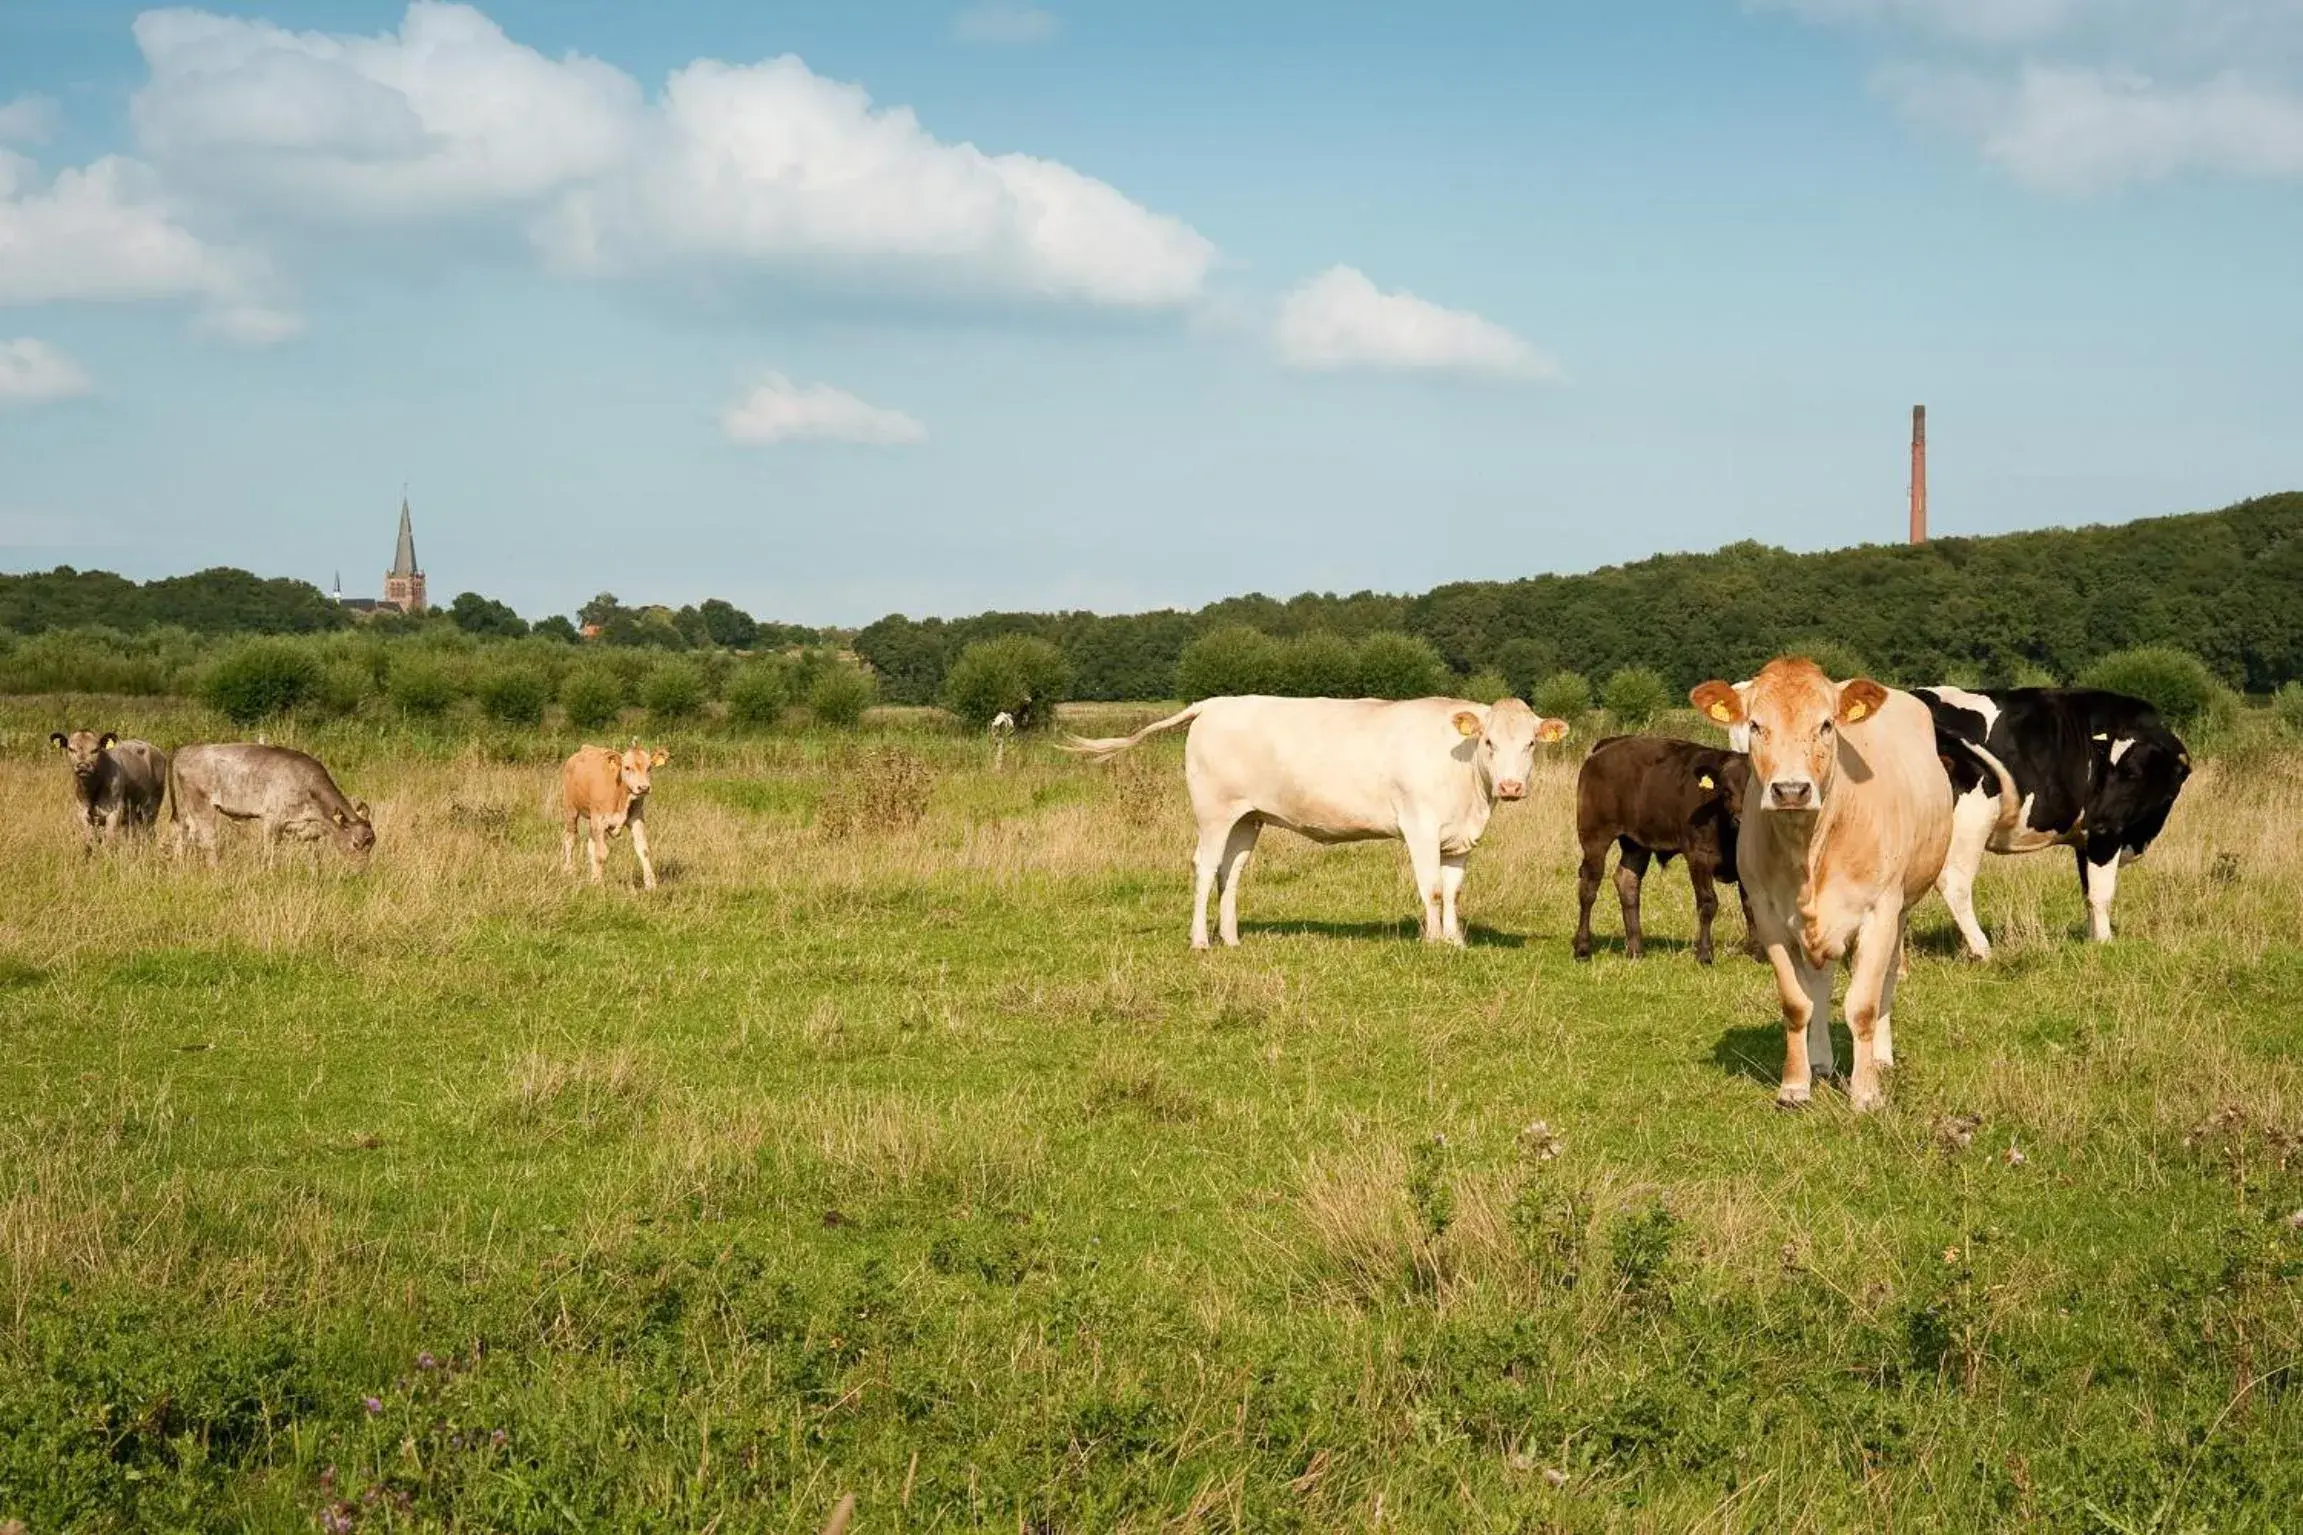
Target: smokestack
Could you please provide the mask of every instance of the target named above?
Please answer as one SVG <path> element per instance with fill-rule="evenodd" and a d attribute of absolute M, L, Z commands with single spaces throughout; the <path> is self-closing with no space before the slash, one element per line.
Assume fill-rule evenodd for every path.
<path fill-rule="evenodd" d="M 1912 418 L 1909 530 L 1909 542 L 1915 546 L 1927 540 L 1926 411 L 1925 405 L 1914 405 Z"/>

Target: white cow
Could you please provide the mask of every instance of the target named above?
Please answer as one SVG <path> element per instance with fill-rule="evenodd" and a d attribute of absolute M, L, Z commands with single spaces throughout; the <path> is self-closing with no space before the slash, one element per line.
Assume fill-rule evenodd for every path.
<path fill-rule="evenodd" d="M 1406 843 L 1422 905 L 1423 938 L 1462 945 L 1457 903 L 1468 855 L 1483 834 L 1497 800 L 1525 797 L 1536 744 L 1565 738 L 1566 722 L 1541 718 L 1515 697 L 1487 706 L 1447 697 L 1400 701 L 1234 696 L 1206 699 L 1123 738 L 1073 739 L 1066 749 L 1104 760 L 1161 731 L 1189 722 L 1185 770 L 1198 830 L 1191 940 L 1194 948 L 1208 947 L 1207 902 L 1211 887 L 1220 889 L 1220 937 L 1236 946 L 1238 883 L 1263 826 L 1275 825 L 1324 843 L 1397 838 Z"/>

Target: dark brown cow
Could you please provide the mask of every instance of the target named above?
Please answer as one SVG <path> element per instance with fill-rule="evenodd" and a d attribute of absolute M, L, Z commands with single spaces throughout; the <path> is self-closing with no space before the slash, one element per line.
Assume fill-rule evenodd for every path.
<path fill-rule="evenodd" d="M 1623 911 L 1626 956 L 1642 956 L 1641 885 L 1651 858 L 1685 857 L 1699 916 L 1696 956 L 1704 964 L 1713 963 L 1712 924 L 1718 905 L 1714 880 L 1737 883 L 1737 833 L 1749 764 L 1743 754 L 1674 739 L 1648 736 L 1617 736 L 1600 740 L 1583 763 L 1578 777 L 1579 919 L 1572 946 L 1576 959 L 1589 959 L 1592 949 L 1591 914 L 1612 842 L 1623 850 L 1614 879 Z"/>

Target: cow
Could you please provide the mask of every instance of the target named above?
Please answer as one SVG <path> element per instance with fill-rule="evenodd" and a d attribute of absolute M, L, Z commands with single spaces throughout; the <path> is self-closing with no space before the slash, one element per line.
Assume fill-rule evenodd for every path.
<path fill-rule="evenodd" d="M 668 751 L 643 749 L 636 739 L 627 749 L 585 745 L 567 759 L 562 772 L 563 862 L 565 871 L 574 873 L 573 854 L 579 820 L 588 821 L 587 856 L 592 882 L 602 883 L 607 839 L 628 826 L 646 889 L 655 889 L 656 879 L 649 853 L 644 814 L 652 783 L 652 770 L 668 762 Z"/>
<path fill-rule="evenodd" d="M 51 733 L 51 745 L 65 752 L 73 770 L 75 798 L 81 813 L 85 846 L 91 850 L 98 840 L 115 840 L 122 830 L 146 831 L 156 824 L 167 787 L 168 757 L 143 740 L 121 740 L 114 732 L 80 731 Z"/>
<path fill-rule="evenodd" d="M 349 857 L 365 859 L 376 840 L 369 805 L 348 800 L 320 761 L 301 751 L 260 743 L 193 744 L 177 751 L 170 766 L 169 781 L 177 840 L 205 851 L 214 863 L 221 821 L 256 821 L 268 852 L 283 840 L 331 840 Z"/>
<path fill-rule="evenodd" d="M 1195 950 L 1209 947 L 1206 906 L 1211 889 L 1220 890 L 1220 940 L 1237 945 L 1237 900 L 1240 879 L 1264 825 L 1280 826 L 1322 843 L 1398 838 L 1406 843 L 1422 908 L 1421 929 L 1425 941 L 1464 944 L 1457 906 L 1468 855 L 1482 836 L 1497 801 L 1525 798 L 1537 742 L 1557 742 L 1569 732 L 1565 721 L 1541 718 L 1522 701 L 1509 697 L 1491 706 L 1438 697 L 1399 701 L 1249 696 L 1210 697 L 1124 737 L 1069 740 L 1065 749 L 1103 761 L 1157 733 L 1188 723 L 1186 777 L 1198 831 L 1191 941 Z"/>
<path fill-rule="evenodd" d="M 1918 698 L 1863 677 L 1835 683 L 1810 659 L 1783 656 L 1743 684 L 1707 681 L 1690 692 L 1695 709 L 1730 733 L 1749 754 L 1751 779 L 1738 841 L 1738 870 L 1754 929 L 1777 981 L 1786 1044 L 1777 1102 L 1787 1108 L 1808 1103 L 1815 1071 L 1832 1072 L 1829 1026 L 1835 963 L 1852 955 L 1845 1009 L 1855 1046 L 1848 1098 L 1859 1112 L 1882 1103 L 1880 1072 L 1894 1064 L 1891 1017 L 1908 909 L 1934 885 L 1951 842 L 1952 794 L 1930 711 Z M 2013 781 L 1984 747 L 1966 743 L 1999 783 L 2000 820 L 2011 824 L 2018 810 Z"/>
<path fill-rule="evenodd" d="M 1588 960 L 1592 952 L 1591 913 L 1605 871 L 1610 844 L 1621 844 L 1621 857 L 1614 879 L 1622 910 L 1627 958 L 1642 956 L 1641 886 L 1652 856 L 1667 865 L 1673 856 L 1685 856 L 1699 917 L 1696 957 L 1704 965 L 1713 963 L 1712 925 L 1718 906 L 1714 880 L 1738 883 L 1737 836 L 1749 769 L 1745 754 L 1656 736 L 1615 736 L 1599 740 L 1580 768 L 1577 785 L 1577 832 L 1582 855 L 1578 883 L 1579 918 L 1571 949 L 1577 960 Z M 1744 902 L 1747 934 L 1751 926 L 1748 899 Z"/>
<path fill-rule="evenodd" d="M 2103 690 L 2030 688 L 1982 691 L 1940 686 L 1916 689 L 1945 741 L 1980 744 L 2005 763 L 2021 796 L 2021 818 L 2010 828 L 1997 827 L 1996 796 L 1973 761 L 1947 753 L 1956 803 L 1951 847 L 1937 884 L 1973 959 L 1987 962 L 1992 948 L 1974 913 L 1973 884 L 1985 851 L 2014 855 L 2060 845 L 2073 847 L 2094 941 L 2112 938 L 2110 911 L 2121 866 L 2142 856 L 2164 826 L 2192 767 L 2186 746 L 2148 702 Z"/>

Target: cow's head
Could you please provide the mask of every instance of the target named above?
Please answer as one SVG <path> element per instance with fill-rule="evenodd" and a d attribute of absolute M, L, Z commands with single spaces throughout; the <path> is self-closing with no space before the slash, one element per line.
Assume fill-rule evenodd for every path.
<path fill-rule="evenodd" d="M 1709 680 L 1691 691 L 1691 702 L 1707 719 L 1745 738 L 1752 780 L 1760 786 L 1755 809 L 1770 812 L 1816 812 L 1829 797 L 1837 768 L 1838 727 L 1860 722 L 1880 710 L 1888 691 L 1868 677 L 1834 683 L 1813 661 L 1788 656 L 1771 662 L 1751 682 L 1736 684 Z"/>
<path fill-rule="evenodd" d="M 2111 737 L 2095 747 L 2107 759 L 2099 762 L 2099 786 L 2089 813 L 2090 822 L 2117 832 L 2124 858 L 2139 857 L 2162 829 L 2191 770 L 2191 761 L 2181 740 L 2163 729 L 2139 729 L 2133 735 Z"/>
<path fill-rule="evenodd" d="M 1731 821 L 1739 821 L 1744 813 L 1746 792 L 1750 777 L 1750 760 L 1744 753 L 1730 752 L 1720 754 L 1717 761 L 1699 763 L 1697 787 L 1706 803 L 1716 807 Z"/>
<path fill-rule="evenodd" d="M 618 772 L 624 791 L 635 800 L 647 794 L 651 787 L 652 769 L 668 762 L 668 751 L 661 749 L 647 750 L 635 739 L 630 746 L 618 754 Z"/>
<path fill-rule="evenodd" d="M 1473 743 L 1473 757 L 1500 799 L 1517 800 L 1525 797 L 1531 777 L 1536 744 L 1563 740 L 1570 729 L 1563 720 L 1541 718 L 1524 701 L 1507 697 L 1485 710 L 1463 709 L 1451 716 L 1457 735 Z"/>
<path fill-rule="evenodd" d="M 356 857 L 363 857 L 371 851 L 376 841 L 370 806 L 364 801 L 351 804 L 348 810 L 339 809 L 331 815 L 332 834 L 346 853 Z"/>
<path fill-rule="evenodd" d="M 104 752 L 117 742 L 116 734 L 108 731 L 100 734 L 84 729 L 67 734 L 61 731 L 52 733 L 50 739 L 53 746 L 65 752 L 76 776 L 82 779 L 92 779 L 100 767 Z"/>

